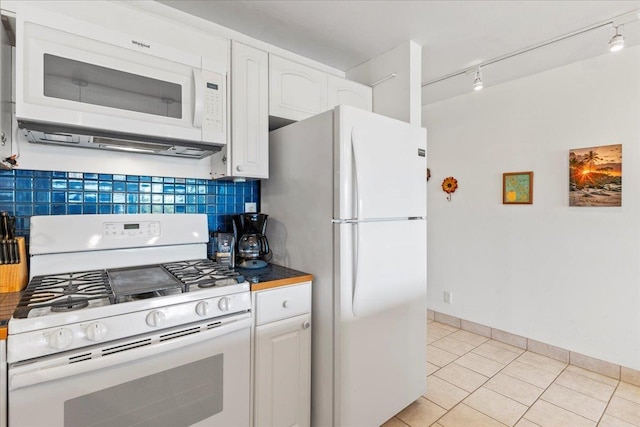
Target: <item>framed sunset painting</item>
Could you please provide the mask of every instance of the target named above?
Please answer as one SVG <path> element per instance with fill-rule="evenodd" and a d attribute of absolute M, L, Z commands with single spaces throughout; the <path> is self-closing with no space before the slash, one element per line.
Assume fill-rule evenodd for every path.
<path fill-rule="evenodd" d="M 569 151 L 569 188 L 570 192 L 569 201 L 570 206 L 619 207 L 622 203 L 622 144 L 574 149 Z"/>

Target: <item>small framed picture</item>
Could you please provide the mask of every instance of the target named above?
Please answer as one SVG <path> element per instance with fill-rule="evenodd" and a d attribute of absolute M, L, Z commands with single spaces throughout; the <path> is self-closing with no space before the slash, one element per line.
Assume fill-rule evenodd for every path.
<path fill-rule="evenodd" d="M 503 204 L 533 204 L 533 172 L 509 172 L 507 173 L 503 173 Z"/>

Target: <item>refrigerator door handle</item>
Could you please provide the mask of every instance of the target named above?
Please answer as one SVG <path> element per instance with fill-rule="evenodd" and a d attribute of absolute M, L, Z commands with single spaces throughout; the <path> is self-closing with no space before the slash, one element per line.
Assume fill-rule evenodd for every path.
<path fill-rule="evenodd" d="M 361 211 L 362 201 L 361 195 L 359 190 L 360 186 L 360 175 L 358 167 L 358 151 L 357 146 L 360 139 L 358 136 L 359 132 L 354 128 L 352 128 L 351 137 L 351 142 L 353 165 L 353 190 L 355 194 L 355 204 L 354 209 L 355 211 L 353 217 L 358 219 L 358 220 L 362 219 L 360 215 Z"/>
<path fill-rule="evenodd" d="M 355 318 L 358 316 L 356 308 L 356 302 L 358 290 L 362 291 L 358 285 L 359 269 L 360 264 L 359 261 L 360 235 L 358 227 L 358 222 L 351 223 L 354 227 L 354 235 L 353 268 L 354 275 L 353 280 L 353 288 L 351 306 L 352 312 Z"/>

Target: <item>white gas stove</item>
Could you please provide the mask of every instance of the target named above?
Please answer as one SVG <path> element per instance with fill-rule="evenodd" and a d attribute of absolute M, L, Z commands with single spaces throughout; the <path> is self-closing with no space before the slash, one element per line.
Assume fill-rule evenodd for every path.
<path fill-rule="evenodd" d="M 206 215 L 87 215 L 31 217 L 31 279 L 9 323 L 7 346 L 10 425 L 133 425 L 210 425 L 249 424 L 249 335 L 251 302 L 249 285 L 241 275 L 206 258 L 208 235 Z M 161 417 L 148 411 L 149 405 L 162 407 Z M 106 404 L 112 409 L 103 415 L 96 409 Z M 48 411 L 32 411 L 33 403 Z"/>

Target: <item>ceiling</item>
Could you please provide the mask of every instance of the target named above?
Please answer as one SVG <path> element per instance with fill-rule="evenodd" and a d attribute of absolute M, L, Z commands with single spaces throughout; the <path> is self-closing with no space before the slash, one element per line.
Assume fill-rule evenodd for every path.
<path fill-rule="evenodd" d="M 640 0 L 538 0 L 526 1 L 504 0 L 417 1 L 285 0 L 159 0 L 167 5 L 341 70 L 348 70 L 408 40 L 412 40 L 422 46 L 422 82 L 426 83 L 447 75 L 542 43 L 567 34 L 640 9 Z M 608 52 L 607 43 L 615 31 L 608 25 L 483 67 L 483 81 L 487 87 Z M 423 87 L 422 100 L 423 105 L 471 91 L 474 76 L 472 72 Z M 624 25 L 625 46 L 640 44 L 640 22 L 635 13 L 635 21 Z"/>

